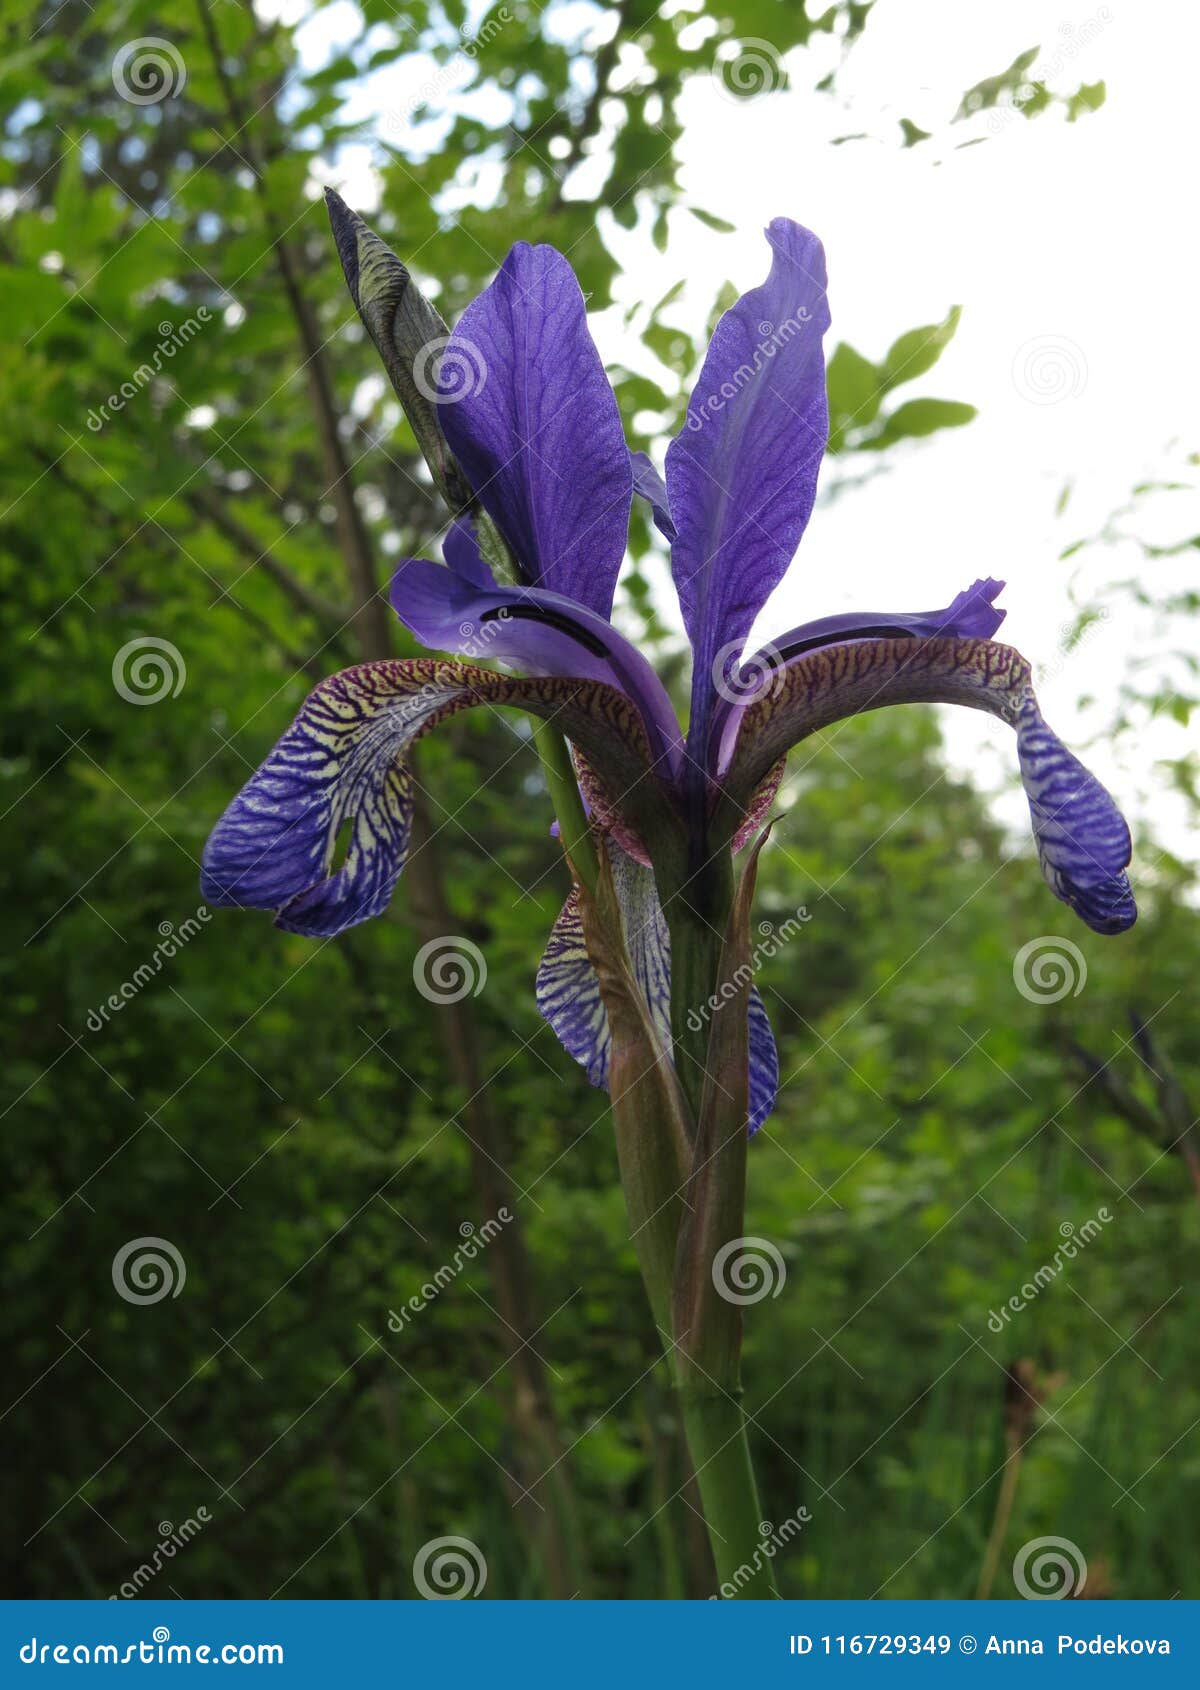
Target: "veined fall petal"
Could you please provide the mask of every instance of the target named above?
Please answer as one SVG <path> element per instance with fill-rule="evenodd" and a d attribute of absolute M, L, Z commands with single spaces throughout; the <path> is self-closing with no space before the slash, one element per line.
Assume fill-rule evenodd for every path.
<path fill-rule="evenodd" d="M 536 978 L 537 1006 L 569 1053 L 585 1068 L 590 1082 L 598 1088 L 607 1088 L 610 1034 L 598 978 L 588 955 L 577 891 L 568 900 L 555 923 Z M 672 1048 L 671 1013 L 670 937 L 655 885 L 653 871 L 635 860 L 609 838 L 607 848 L 630 966 L 647 1004 L 664 1053 L 669 1059 Z M 777 1051 L 767 1012 L 757 989 L 750 988 L 748 1016 L 750 1058 L 749 1133 L 756 1132 L 774 1108 L 779 1076 Z M 697 1006 L 697 1012 L 706 1016 L 720 1012 L 720 1004 Z"/>
<path fill-rule="evenodd" d="M 736 808 L 779 757 L 813 732 L 858 713 L 896 703 L 927 702 L 963 704 L 995 715 L 1017 730 L 1019 758 L 1043 873 L 1052 891 L 1100 933 L 1124 931 L 1137 917 L 1126 873 L 1132 849 L 1128 829 L 1112 797 L 1050 730 L 1038 710 L 1028 663 L 1014 649 L 993 641 L 940 636 L 926 639 L 861 639 L 812 651 L 786 666 L 769 692 L 742 713 L 723 786 Z"/>
<path fill-rule="evenodd" d="M 648 825 L 661 807 L 639 714 L 617 689 L 586 680 L 510 677 L 470 665 L 426 660 L 372 662 L 338 673 L 314 689 L 293 723 L 221 818 L 207 843 L 202 864 L 202 892 L 208 904 L 274 909 L 280 927 L 326 937 L 382 912 L 389 901 L 408 852 L 412 799 L 405 754 L 422 735 L 457 711 L 477 705 L 513 706 L 559 722 L 619 789 L 634 789 L 631 809 L 645 803 Z"/>

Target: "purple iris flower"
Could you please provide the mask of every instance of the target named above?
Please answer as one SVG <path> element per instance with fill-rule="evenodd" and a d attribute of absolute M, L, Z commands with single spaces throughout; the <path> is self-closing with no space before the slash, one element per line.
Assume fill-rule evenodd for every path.
<path fill-rule="evenodd" d="M 744 656 L 751 625 L 792 561 L 812 511 L 828 425 L 822 337 L 829 324 L 823 249 L 814 235 L 782 217 L 769 225 L 770 273 L 721 317 L 662 478 L 645 454 L 630 454 L 572 268 L 554 248 L 519 243 L 449 336 L 440 335 L 436 386 L 417 378 L 440 321 L 389 250 L 332 194 L 331 216 L 350 291 L 379 348 L 454 517 L 443 544 L 444 564 L 412 559 L 398 565 L 389 595 L 399 618 L 428 649 L 505 662 L 513 673 L 437 659 L 366 663 L 325 680 L 216 826 L 205 852 L 202 889 L 208 903 L 272 909 L 285 930 L 330 936 L 385 909 L 408 852 L 412 789 L 404 758 L 416 739 L 460 710 L 477 704 L 512 705 L 551 722 L 574 746 L 580 781 L 612 868 L 630 962 L 668 1051 L 671 1047 L 670 939 L 654 867 L 668 851 L 695 861 L 746 842 L 772 800 L 787 752 L 810 733 L 865 710 L 907 701 L 953 702 L 988 711 L 1013 726 L 1041 869 L 1052 891 L 1099 933 L 1124 931 L 1137 916 L 1127 876 L 1130 834 L 1111 797 L 1041 719 L 1025 659 L 993 638 L 1004 614 L 993 606 L 1002 582 L 978 580 L 940 611 L 835 615 L 800 626 Z M 687 737 L 654 668 L 610 620 L 635 492 L 671 544 L 671 568 L 694 657 Z M 538 1007 L 599 1087 L 607 1083 L 608 1020 L 587 952 L 575 893 L 557 921 L 537 977 Z M 778 1075 L 774 1044 L 761 1000 L 750 994 L 751 1130 L 771 1112 Z"/>

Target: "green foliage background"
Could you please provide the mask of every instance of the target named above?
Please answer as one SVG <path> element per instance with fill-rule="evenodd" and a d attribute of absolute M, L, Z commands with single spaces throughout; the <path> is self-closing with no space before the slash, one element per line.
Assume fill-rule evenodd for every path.
<path fill-rule="evenodd" d="M 689 77 L 711 74 L 715 40 L 688 35 L 689 12 L 640 0 L 596 7 L 576 32 L 530 0 L 491 10 L 358 0 L 368 36 L 332 64 L 302 63 L 290 27 L 263 23 L 239 0 L 11 4 L 6 8 L 0 194 L 0 527 L 6 691 L 3 749 L 6 1471 L 5 1595 L 109 1595 L 130 1580 L 168 1528 L 207 1510 L 212 1522 L 147 1587 L 187 1596 L 410 1597 L 419 1546 L 447 1533 L 469 1536 L 487 1557 L 487 1596 L 708 1594 L 713 1578 L 627 1235 L 606 1109 L 535 1013 L 531 977 L 566 882 L 522 721 L 462 719 L 420 752 L 432 841 L 423 891 L 407 876 L 390 917 L 335 943 L 311 944 L 246 913 L 214 917 L 98 1032 L 88 1017 L 198 909 L 197 861 L 209 827 L 319 677 L 372 647 L 362 568 L 381 584 L 391 555 L 428 550 L 440 513 L 344 292 L 312 174 L 365 132 L 345 120 L 345 97 L 364 73 L 420 46 L 453 71 L 471 27 L 470 76 L 511 99 L 506 126 L 449 108 L 430 146 L 401 122 L 378 135 L 382 230 L 454 316 L 517 235 L 567 250 L 596 309 L 612 297 L 605 222 L 644 223 L 667 251 L 680 196 L 676 102 Z M 935 716 L 915 710 L 851 722 L 794 754 L 760 881 L 759 919 L 811 918 L 761 971 L 787 1077 L 777 1114 L 753 1149 L 748 1226 L 781 1249 L 789 1272 L 781 1295 L 748 1311 L 747 1396 L 768 1519 L 812 1515 L 776 1565 L 785 1595 L 970 1596 L 992 1557 L 994 1594 L 1012 1595 L 1012 1554 L 1037 1535 L 1068 1536 L 1089 1559 L 1089 1594 L 1195 1596 L 1200 1343 L 1190 1309 L 1199 1212 L 1181 1146 L 1129 1044 L 1127 1012 L 1141 1010 L 1184 1089 L 1199 1096 L 1192 867 L 1142 838 L 1139 927 L 1115 945 L 1072 925 L 978 795 L 946 774 Z M 836 450 L 872 453 L 971 419 L 969 403 L 899 397 L 954 333 L 956 315 L 905 336 L 879 367 L 842 345 L 829 364 Z M 673 324 L 669 296 L 630 323 L 674 383 L 613 371 L 634 443 L 674 429 L 700 349 Z M 723 43 L 766 37 L 802 80 L 810 33 L 869 29 L 869 5 L 719 0 L 705 8 Z M 467 935 L 487 957 L 487 986 L 451 1020 L 412 988 L 416 947 L 438 930 Z M 1047 1009 L 1014 990 L 1013 956 L 1028 939 L 1068 930 L 1089 964 L 1087 991 Z M 188 1268 L 179 1297 L 134 1307 L 113 1291 L 113 1254 L 142 1235 L 173 1240 Z M 113 689 L 115 654 L 146 634 L 173 643 L 187 662 L 179 696 L 137 709 Z M 637 515 L 623 614 L 679 687 L 682 661 L 650 588 L 654 540 Z M 166 39 L 186 63 L 186 86 L 157 103 L 133 104 L 113 85 L 113 56 L 142 37 Z M 520 1220 L 397 1334 L 387 1319 L 505 1201 Z M 988 1317 L 1102 1205 L 1112 1221 L 1061 1277 L 996 1333 Z M 99 429 L 87 417 L 201 307 L 209 317 L 168 368 Z M 1151 1107 L 1138 1132 L 1072 1059 L 1067 1037 L 1113 1063 Z M 1025 98 L 1023 115 L 1074 119 L 1102 103 L 1102 84 L 1069 103 Z M 1164 701 L 1136 674 L 1126 683 L 1119 732 Z M 570 172 L 594 152 L 607 162 L 599 200 L 573 197 Z M 1021 61 L 983 87 L 991 104 L 1029 68 Z M 1195 768 L 1185 760 L 1173 779 L 1194 814 Z M 1156 603 L 1151 548 L 1136 592 Z M 1161 605 L 1185 633 L 1194 602 Z M 1186 670 L 1169 708 L 1190 708 Z"/>

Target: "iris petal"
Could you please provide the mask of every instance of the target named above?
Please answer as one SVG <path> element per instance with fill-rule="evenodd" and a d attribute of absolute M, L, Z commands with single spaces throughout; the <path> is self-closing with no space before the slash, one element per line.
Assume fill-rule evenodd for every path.
<path fill-rule="evenodd" d="M 391 896 L 408 852 L 412 805 L 411 780 L 403 759 L 415 740 L 448 716 L 476 704 L 510 705 L 557 722 L 615 789 L 631 791 L 628 806 L 644 827 L 659 813 L 663 801 L 649 767 L 647 741 L 631 704 L 611 687 L 581 680 L 510 677 L 469 665 L 423 660 L 364 664 L 337 674 L 315 688 L 293 723 L 221 818 L 205 846 L 201 886 L 206 903 L 276 910 L 278 925 L 292 931 L 328 937 L 383 911 Z M 337 862 L 342 834 L 346 834 L 344 860 Z"/>
<path fill-rule="evenodd" d="M 742 646 L 756 616 L 790 564 L 811 512 L 829 427 L 822 336 L 829 324 L 824 253 L 816 237 L 788 219 L 775 219 L 766 231 L 774 259 L 766 283 L 744 295 L 719 321 L 689 406 L 685 426 L 667 450 L 666 481 L 678 536 L 672 548 L 672 569 L 694 655 L 690 738 L 703 747 L 715 694 L 713 672 L 725 650 Z"/>
<path fill-rule="evenodd" d="M 749 1035 L 749 1134 L 755 1134 L 774 1110 L 779 1083 L 779 1066 L 777 1050 L 767 1011 L 757 988 L 752 987 L 749 994 L 748 1013 Z"/>
<path fill-rule="evenodd" d="M 1017 722 L 1018 753 L 1037 849 L 1045 879 L 1055 895 L 1074 909 L 1089 926 L 1101 933 L 1117 933 L 1129 927 L 1136 918 L 1136 907 L 1125 871 L 1131 856 L 1130 830 L 1108 792 L 1046 725 L 1030 692 L 1021 706 Z"/>
<path fill-rule="evenodd" d="M 380 913 L 388 903 L 408 851 L 412 809 L 411 779 L 400 758 L 431 717 L 452 706 L 463 695 L 451 686 L 395 697 L 367 665 L 343 672 L 320 685 L 258 771 L 231 804 L 210 837 L 203 856 L 201 888 L 207 903 L 277 910 L 277 924 L 292 932 L 329 936 Z M 338 839 L 345 826 L 349 831 L 345 860 L 334 869 Z"/>
<path fill-rule="evenodd" d="M 439 417 L 447 440 L 483 505 L 497 523 L 529 583 L 564 595 L 604 617 L 611 609 L 616 578 L 626 548 L 633 475 L 615 397 L 587 327 L 583 297 L 568 261 L 551 247 L 516 244 L 493 282 L 465 311 L 446 346 L 439 372 Z"/>
<path fill-rule="evenodd" d="M 938 610 L 908 613 L 881 613 L 870 611 L 843 613 L 803 624 L 772 641 L 768 650 L 784 661 L 820 646 L 863 636 L 855 630 L 867 630 L 876 637 L 908 634 L 925 637 L 948 635 L 971 638 L 992 638 L 1003 621 L 1007 612 L 996 607 L 994 601 L 1003 590 L 1005 583 L 992 577 L 975 581 L 969 588 L 958 594 L 949 606 Z M 754 668 L 752 657 L 746 666 Z"/>
<path fill-rule="evenodd" d="M 587 954 L 577 892 L 573 892 L 556 921 L 536 978 L 537 1006 L 570 1054 L 585 1067 L 590 1083 L 601 1089 L 607 1088 L 611 1037 L 598 979 Z M 653 875 L 610 841 L 608 852 L 630 965 L 646 1000 L 664 1050 L 671 1050 L 669 938 L 654 886 Z"/>
<path fill-rule="evenodd" d="M 506 660 L 535 675 L 580 677 L 610 684 L 625 693 L 641 712 L 654 759 L 661 761 L 664 776 L 678 768 L 683 738 L 670 699 L 650 664 L 609 622 L 558 594 L 542 590 L 476 585 L 461 567 L 453 571 L 423 560 L 406 560 L 396 568 L 389 596 L 399 617 L 423 644 L 435 650 L 459 653 L 473 659 L 494 658 Z"/>
<path fill-rule="evenodd" d="M 867 710 L 904 702 L 959 703 L 995 714 L 1017 730 L 1020 764 L 1042 870 L 1051 890 L 1097 932 L 1122 932 L 1136 920 L 1136 907 L 1125 871 L 1131 855 L 1129 831 L 1112 797 L 1050 730 L 1039 713 L 1027 662 L 1011 648 L 993 641 L 942 636 L 923 639 L 861 639 L 809 652 L 788 665 L 764 694 L 741 712 L 729 766 L 721 782 L 724 800 L 738 815 L 767 771 L 788 749 L 821 728 Z"/>
<path fill-rule="evenodd" d="M 569 1054 L 585 1068 L 589 1082 L 600 1090 L 607 1088 L 611 1035 L 597 976 L 588 957 L 577 889 L 571 894 L 553 926 L 537 973 L 535 992 L 537 1007 Z"/>
<path fill-rule="evenodd" d="M 611 1036 L 597 976 L 588 958 L 576 892 L 571 895 L 554 925 L 536 979 L 537 1006 L 571 1056 L 585 1068 L 591 1085 L 607 1088 Z M 645 998 L 664 1050 L 672 1049 L 670 1002 L 670 938 L 651 872 L 609 840 L 607 846 L 630 965 Z M 751 990 L 748 1013 L 750 1054 L 748 1131 L 755 1133 L 774 1107 L 778 1083 L 778 1057 L 766 1010 L 756 989 Z"/>
<path fill-rule="evenodd" d="M 476 537 L 469 522 L 459 519 L 450 524 L 442 544 L 443 555 L 450 570 L 463 580 L 482 588 L 495 588 L 497 583 L 493 572 L 481 553 Z"/>
<path fill-rule="evenodd" d="M 714 710 L 710 742 L 709 767 L 719 774 L 725 770 L 736 739 L 740 717 L 749 703 L 774 685 L 781 667 L 818 648 L 853 640 L 911 635 L 931 638 L 942 635 L 987 639 L 995 634 L 1007 614 L 993 604 L 1006 584 L 993 578 L 978 579 L 944 608 L 926 612 L 904 613 L 854 612 L 838 614 L 799 625 L 737 664 L 730 664 L 725 694 Z"/>

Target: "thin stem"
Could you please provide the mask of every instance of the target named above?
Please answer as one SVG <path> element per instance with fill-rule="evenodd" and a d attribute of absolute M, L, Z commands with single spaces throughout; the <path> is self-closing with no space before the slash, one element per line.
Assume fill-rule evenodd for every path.
<path fill-rule="evenodd" d="M 745 1417 L 739 1398 L 707 1389 L 702 1392 L 683 1388 L 680 1393 L 683 1418 L 721 1586 L 719 1594 L 726 1599 L 778 1599 L 769 1545 L 763 1543 L 762 1514 L 746 1433 Z"/>
<path fill-rule="evenodd" d="M 1009 1437 L 1000 1489 L 976 1593 L 976 1599 L 985 1600 L 989 1598 L 999 1566 L 1001 1553 L 1012 1513 L 1021 1466 L 1024 1445 Z"/>
<path fill-rule="evenodd" d="M 748 1085 L 747 996 L 743 982 L 729 999 L 721 983 L 741 981 L 748 947 L 747 930 L 755 860 L 752 856 L 735 889 L 732 858 L 726 842 L 703 836 L 705 850 L 694 854 L 685 883 L 669 890 L 666 901 L 672 948 L 671 1002 L 675 1063 L 696 1122 L 692 1161 L 685 1192 L 672 1287 L 674 1363 L 686 1433 L 723 1594 L 727 1599 L 777 1598 L 770 1544 L 766 1544 L 740 1395 L 741 1308 L 723 1295 L 716 1266 L 718 1252 L 744 1233 Z"/>

